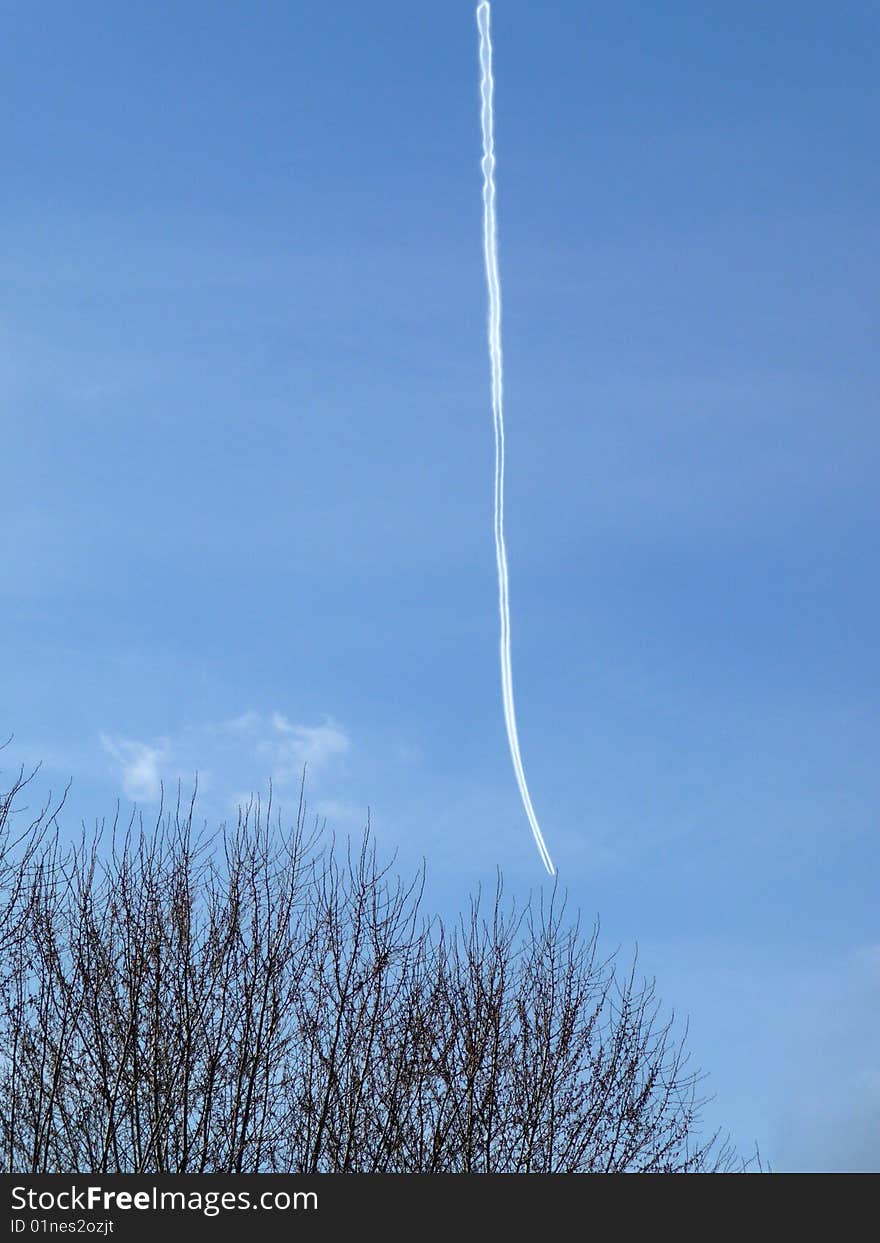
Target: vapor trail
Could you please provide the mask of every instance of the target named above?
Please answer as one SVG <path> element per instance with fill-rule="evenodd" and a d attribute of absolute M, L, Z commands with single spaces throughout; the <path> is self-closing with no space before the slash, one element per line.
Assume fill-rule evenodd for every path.
<path fill-rule="evenodd" d="M 513 694 L 510 634 L 509 585 L 504 529 L 504 460 L 503 377 L 501 338 L 501 294 L 497 248 L 496 193 L 494 174 L 495 169 L 492 52 L 489 3 L 485 0 L 478 5 L 476 15 L 480 38 L 483 199 L 483 239 L 488 298 L 488 342 L 491 370 L 491 393 L 495 440 L 494 531 L 498 577 L 500 628 L 500 662 L 504 717 L 512 762 L 523 805 L 541 858 L 550 875 L 555 875 L 555 869 L 544 839 L 529 793 L 520 752 Z"/>

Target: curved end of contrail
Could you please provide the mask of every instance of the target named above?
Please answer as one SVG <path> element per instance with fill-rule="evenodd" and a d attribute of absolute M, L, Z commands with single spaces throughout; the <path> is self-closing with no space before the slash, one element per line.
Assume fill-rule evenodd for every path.
<path fill-rule="evenodd" d="M 510 636 L 509 584 L 504 528 L 504 456 L 503 369 L 501 339 L 501 293 L 497 246 L 497 236 L 494 134 L 494 87 L 490 22 L 491 9 L 488 0 L 482 0 L 475 11 L 480 38 L 482 158 L 483 184 L 483 240 L 488 299 L 488 342 L 491 372 L 491 390 L 495 445 L 494 528 L 498 581 L 500 629 L 500 659 L 503 709 L 511 759 L 523 806 L 541 859 L 550 877 L 557 875 L 532 803 L 522 761 L 514 706 Z"/>

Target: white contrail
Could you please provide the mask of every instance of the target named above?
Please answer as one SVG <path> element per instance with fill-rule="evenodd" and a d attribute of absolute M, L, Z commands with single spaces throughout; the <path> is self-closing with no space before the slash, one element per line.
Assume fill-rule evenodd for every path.
<path fill-rule="evenodd" d="M 495 440 L 494 528 L 499 591 L 501 680 L 504 715 L 512 762 L 523 805 L 541 858 L 548 872 L 555 876 L 555 869 L 544 839 L 529 793 L 520 752 L 513 696 L 510 636 L 509 585 L 504 530 L 504 455 L 503 376 L 501 338 L 501 295 L 497 248 L 493 94 L 492 51 L 490 32 L 490 4 L 484 0 L 478 6 L 476 15 L 480 38 L 483 199 L 483 239 L 489 305 L 488 316 L 488 341 L 491 369 L 491 390 Z"/>

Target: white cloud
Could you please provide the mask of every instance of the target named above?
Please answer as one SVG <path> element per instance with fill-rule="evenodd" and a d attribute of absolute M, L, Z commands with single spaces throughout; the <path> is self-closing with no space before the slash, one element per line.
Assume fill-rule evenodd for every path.
<path fill-rule="evenodd" d="M 342 825 L 348 826 L 355 824 L 362 826 L 366 819 L 366 812 L 363 806 L 348 801 L 332 799 L 322 799 L 315 804 L 314 810 L 320 819 L 325 819 L 331 827 Z"/>
<path fill-rule="evenodd" d="M 249 710 L 236 717 L 214 724 L 208 724 L 203 727 L 205 732 L 210 733 L 238 736 L 245 736 L 253 733 L 260 728 L 262 720 L 261 715 L 253 710 Z"/>
<path fill-rule="evenodd" d="M 160 766 L 169 756 L 169 747 L 166 739 L 156 746 L 134 740 L 114 737 L 101 733 L 100 737 L 103 748 L 120 766 L 123 791 L 128 798 L 136 802 L 156 801 L 160 796 L 162 779 Z"/>
<path fill-rule="evenodd" d="M 149 743 L 107 733 L 100 734 L 102 746 L 119 767 L 123 792 L 129 798 L 140 803 L 158 799 L 162 783 L 188 785 L 198 772 L 201 791 L 206 789 L 205 775 L 210 775 L 212 786 L 220 782 L 229 789 L 242 789 L 242 782 L 253 781 L 253 789 L 263 789 L 268 779 L 279 786 L 299 780 L 305 767 L 312 787 L 315 775 L 339 774 L 338 762 L 349 753 L 351 742 L 345 729 L 327 717 L 322 724 L 295 723 L 278 710 L 265 714 L 252 710 L 219 722 L 191 723 L 172 739 Z"/>
<path fill-rule="evenodd" d="M 263 740 L 260 745 L 262 753 L 272 758 L 274 762 L 273 776 L 279 781 L 300 775 L 304 766 L 311 770 L 325 767 L 333 760 L 346 754 L 350 746 L 350 740 L 346 732 L 327 718 L 323 725 L 313 726 L 293 724 L 279 712 L 273 712 L 270 723 L 274 736 Z"/>
<path fill-rule="evenodd" d="M 277 709 L 266 715 L 250 710 L 234 718 L 204 728 L 202 732 L 235 740 L 240 745 L 245 744 L 259 764 L 261 781 L 270 776 L 277 783 L 299 779 L 305 766 L 311 776 L 350 752 L 350 738 L 346 730 L 328 717 L 319 725 L 295 723 Z"/>

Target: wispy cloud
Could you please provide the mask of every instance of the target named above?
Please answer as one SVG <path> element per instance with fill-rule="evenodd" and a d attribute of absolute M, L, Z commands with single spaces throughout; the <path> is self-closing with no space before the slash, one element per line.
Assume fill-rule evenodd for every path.
<path fill-rule="evenodd" d="M 108 732 L 100 733 L 101 746 L 117 765 L 123 793 L 135 803 L 158 800 L 163 780 L 165 785 L 191 781 L 198 772 L 202 791 L 209 784 L 240 790 L 244 781 L 252 781 L 257 789 L 269 780 L 282 787 L 301 778 L 304 768 L 312 781 L 330 773 L 339 776 L 339 762 L 350 752 L 351 742 L 347 730 L 328 717 L 318 724 L 299 723 L 277 710 L 265 714 L 251 710 L 221 721 L 193 723 L 174 736 L 156 741 L 144 741 Z"/>
<path fill-rule="evenodd" d="M 341 826 L 348 828 L 355 825 L 362 826 L 366 819 L 366 811 L 364 807 L 351 801 L 332 799 L 319 799 L 314 807 L 314 811 L 322 820 L 326 820 L 332 827 Z"/>
<path fill-rule="evenodd" d="M 123 793 L 131 800 L 137 802 L 155 801 L 160 795 L 162 780 L 162 766 L 170 757 L 170 748 L 167 740 L 162 740 L 158 745 L 112 736 L 102 732 L 100 738 L 102 747 L 113 759 L 119 767 Z"/>
<path fill-rule="evenodd" d="M 275 711 L 271 718 L 271 728 L 275 736 L 264 740 L 261 746 L 264 753 L 272 757 L 275 765 L 274 774 L 278 780 L 297 775 L 306 767 L 310 770 L 326 767 L 331 761 L 349 752 L 350 741 L 346 732 L 328 718 L 323 725 L 311 726 L 294 724 L 281 714 Z"/>

